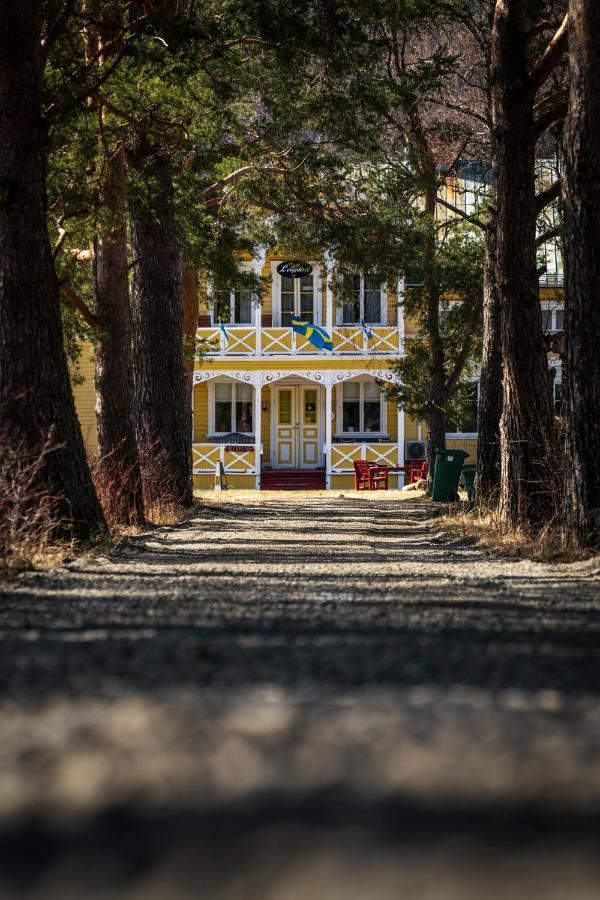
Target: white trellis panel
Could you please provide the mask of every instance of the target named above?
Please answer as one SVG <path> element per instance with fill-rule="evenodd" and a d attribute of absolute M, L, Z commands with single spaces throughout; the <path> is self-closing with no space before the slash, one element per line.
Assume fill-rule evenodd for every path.
<path fill-rule="evenodd" d="M 398 443 L 385 443 L 373 444 L 361 443 L 346 443 L 332 444 L 332 474 L 348 474 L 354 472 L 354 461 L 361 459 L 387 466 L 394 467 L 398 465 Z"/>

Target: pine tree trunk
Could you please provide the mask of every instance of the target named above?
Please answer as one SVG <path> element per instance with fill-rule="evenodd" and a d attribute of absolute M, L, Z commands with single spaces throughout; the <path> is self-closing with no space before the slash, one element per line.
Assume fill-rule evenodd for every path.
<path fill-rule="evenodd" d="M 427 450 L 427 491 L 432 492 L 435 463 L 435 450 L 446 448 L 446 379 L 444 347 L 440 332 L 439 312 L 440 300 L 438 279 L 434 270 L 436 249 L 434 223 L 437 198 L 437 188 L 433 187 L 425 193 L 425 211 L 431 216 L 431 229 L 425 239 L 424 256 L 424 288 L 427 308 L 426 319 L 427 342 L 429 353 L 429 376 L 427 406 L 428 445 Z M 432 180 L 435 185 L 435 168 L 432 166 Z"/>
<path fill-rule="evenodd" d="M 187 404 L 190 431 L 192 427 L 192 408 L 194 363 L 196 340 L 196 331 L 198 323 L 198 291 L 199 291 L 197 270 L 193 266 L 185 265 L 183 270 L 182 289 L 184 358 L 186 375 Z"/>
<path fill-rule="evenodd" d="M 3 438 L 26 453 L 37 453 L 51 431 L 55 449 L 47 455 L 35 489 L 58 499 L 59 532 L 85 539 L 105 525 L 88 468 L 80 427 L 76 415 L 62 339 L 58 286 L 47 229 L 46 158 L 48 139 L 40 108 L 41 79 L 39 5 L 32 0 L 3 4 L 0 38 L 0 396 Z"/>
<path fill-rule="evenodd" d="M 600 306 L 598 295 L 600 280 L 600 255 L 598 245 L 600 230 L 600 44 L 600 7 L 597 0 L 572 0 L 569 10 L 570 102 L 564 137 L 565 179 L 565 205 L 566 293 L 565 316 L 566 344 L 566 510 L 564 536 L 566 543 L 575 546 L 598 546 L 600 542 L 600 354 L 598 350 L 600 331 Z"/>
<path fill-rule="evenodd" d="M 504 382 L 503 409 L 500 428 L 501 454 L 500 514 L 511 527 L 538 528 L 555 514 L 556 486 L 552 478 L 555 448 L 553 409 L 546 351 L 544 345 L 536 268 L 535 229 L 536 222 L 533 117 L 533 93 L 528 76 L 526 41 L 526 4 L 511 1 L 497 4 L 492 37 L 492 90 L 495 126 L 495 175 L 497 198 L 497 229 L 496 282 L 499 295 Z"/>
<path fill-rule="evenodd" d="M 182 280 L 183 258 L 175 221 L 172 174 L 169 158 L 162 150 L 153 150 L 144 136 L 138 136 L 130 149 L 129 158 L 140 182 L 130 195 L 134 273 L 132 298 L 135 378 L 135 403 L 138 442 L 141 449 L 144 497 L 152 499 L 158 491 L 161 500 L 189 506 L 193 501 L 191 474 L 191 429 L 183 350 Z"/>
<path fill-rule="evenodd" d="M 502 409 L 502 362 L 499 305 L 495 282 L 495 266 L 496 244 L 495 220 L 491 216 L 486 233 L 486 245 L 484 267 L 483 306 L 483 348 L 480 381 L 478 417 L 478 449 L 476 486 L 477 496 L 489 502 L 497 499 L 500 487 L 500 420 Z"/>
<path fill-rule="evenodd" d="M 125 183 L 126 174 L 121 157 L 117 155 L 105 162 L 101 216 L 97 229 L 94 260 L 96 315 L 102 324 L 103 336 L 96 344 L 96 367 L 95 374 L 97 422 L 100 460 L 98 464 L 106 498 L 104 502 L 111 521 L 127 524 L 141 524 L 144 520 L 140 465 L 135 431 L 131 313 L 129 292 L 126 222 Z"/>

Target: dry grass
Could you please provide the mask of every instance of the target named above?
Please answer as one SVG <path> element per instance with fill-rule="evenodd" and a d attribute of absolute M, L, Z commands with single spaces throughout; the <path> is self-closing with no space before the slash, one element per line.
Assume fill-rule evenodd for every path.
<path fill-rule="evenodd" d="M 436 513 L 437 520 L 443 529 L 470 540 L 479 548 L 499 556 L 527 559 L 540 562 L 572 562 L 588 558 L 593 554 L 586 552 L 575 552 L 562 546 L 560 531 L 556 522 L 550 524 L 537 534 L 533 535 L 521 530 L 509 530 L 500 520 L 496 511 L 482 506 L 469 507 L 465 505 L 450 504 L 445 506 Z"/>

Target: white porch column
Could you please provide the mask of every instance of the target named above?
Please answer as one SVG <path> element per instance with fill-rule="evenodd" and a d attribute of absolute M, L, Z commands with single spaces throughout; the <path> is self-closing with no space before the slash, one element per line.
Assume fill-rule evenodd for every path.
<path fill-rule="evenodd" d="M 192 373 L 191 396 L 191 434 L 192 444 L 195 440 L 195 406 L 194 402 L 195 394 L 196 383 L 194 379 L 193 373 Z"/>
<path fill-rule="evenodd" d="M 398 406 L 397 413 L 397 432 L 398 454 L 398 465 L 402 467 L 405 463 L 405 455 L 404 450 L 405 446 L 404 435 L 404 411 Z M 400 484 L 400 480 L 402 473 L 398 473 L 398 484 Z M 404 477 L 404 484 L 406 484 L 406 477 Z"/>
<path fill-rule="evenodd" d="M 261 357 L 262 353 L 262 301 L 255 304 L 255 337 L 256 355 Z M 252 261 L 252 268 L 254 273 L 257 277 L 261 276 L 264 265 L 266 254 L 266 248 L 259 247 L 255 256 Z"/>
<path fill-rule="evenodd" d="M 405 277 L 403 273 L 397 280 L 397 323 L 398 345 L 398 350 L 399 354 L 404 354 L 404 349 L 405 332 L 404 325 L 404 311 L 405 289 Z"/>
<path fill-rule="evenodd" d="M 327 251 L 324 256 L 324 264 L 326 283 L 326 319 L 325 328 L 329 335 L 332 336 L 333 320 L 333 292 L 331 284 L 331 280 L 335 263 L 335 259 L 331 253 Z"/>
<path fill-rule="evenodd" d="M 333 387 L 332 382 L 328 380 L 325 385 L 325 451 L 326 473 L 326 489 L 331 490 L 332 447 L 332 405 Z"/>
<path fill-rule="evenodd" d="M 261 486 L 262 450 L 262 432 L 261 428 L 262 414 L 262 384 L 255 384 L 254 393 L 255 415 L 254 423 L 255 445 L 255 484 L 256 490 L 260 490 Z"/>

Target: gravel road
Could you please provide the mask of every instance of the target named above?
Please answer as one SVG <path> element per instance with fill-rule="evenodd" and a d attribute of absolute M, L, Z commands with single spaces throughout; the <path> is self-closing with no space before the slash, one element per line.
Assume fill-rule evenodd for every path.
<path fill-rule="evenodd" d="M 449 541 L 428 518 L 428 505 L 414 498 L 273 494 L 208 497 L 182 525 L 145 532 L 111 556 L 88 556 L 53 571 L 28 575 L 0 589 L 0 898 L 40 900 L 458 900 L 596 900 L 600 895 L 600 561 L 558 566 L 489 558 L 464 543 Z"/>

